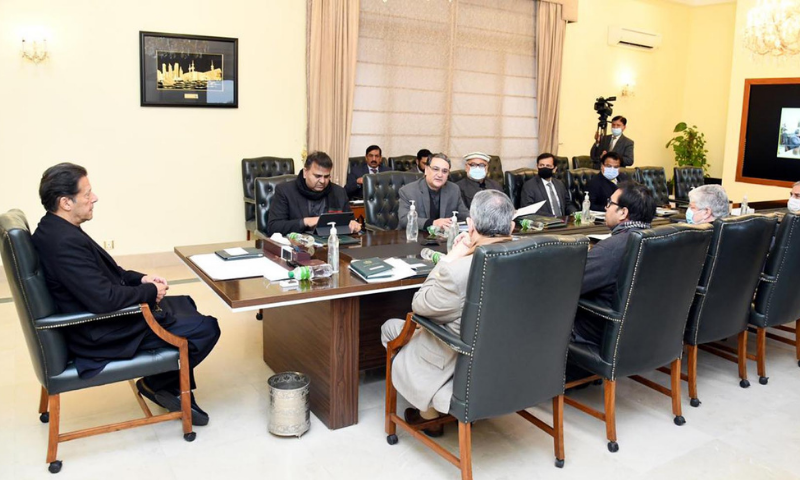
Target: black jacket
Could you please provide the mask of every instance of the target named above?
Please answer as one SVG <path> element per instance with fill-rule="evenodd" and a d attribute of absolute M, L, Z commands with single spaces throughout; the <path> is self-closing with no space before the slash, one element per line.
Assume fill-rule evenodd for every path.
<path fill-rule="evenodd" d="M 604 177 L 601 173 L 593 177 L 588 183 L 586 187 L 586 191 L 589 195 L 591 206 L 591 210 L 596 211 L 604 211 L 608 200 L 617 188 L 618 184 L 628 180 L 628 175 L 621 173 L 618 175 L 616 184 Z"/>
<path fill-rule="evenodd" d="M 296 181 L 277 184 L 268 214 L 267 234 L 271 235 L 277 232 L 286 235 L 293 232 L 303 233 L 306 229 L 303 219 L 310 216 L 308 206 L 308 201 L 300 192 Z M 351 212 L 346 192 L 341 186 L 331 183 L 329 192 L 326 199 L 327 203 L 326 212 Z"/>
<path fill-rule="evenodd" d="M 472 198 L 479 192 L 483 190 L 493 190 L 502 191 L 501 185 L 496 181 L 487 177 L 483 181 L 483 188 L 481 188 L 481 182 L 478 182 L 469 178 L 465 178 L 455 183 L 460 187 L 463 201 L 467 208 L 471 207 Z"/>
<path fill-rule="evenodd" d="M 357 179 L 365 175 L 370 173 L 369 166 L 365 163 L 360 163 L 352 166 L 348 175 L 345 187 L 348 197 L 349 198 L 363 198 L 363 186 L 357 183 Z M 382 162 L 378 167 L 378 171 L 381 172 L 390 171 L 390 168 Z"/>
<path fill-rule="evenodd" d="M 523 185 L 520 201 L 520 206 L 524 207 L 542 201 L 547 201 L 537 213 L 543 215 L 553 216 L 553 213 L 546 190 L 541 178 L 537 174 Z M 563 215 L 570 215 L 577 210 L 574 205 L 570 200 L 568 192 L 561 181 L 553 177 L 551 179 L 553 184 L 561 206 Z"/>

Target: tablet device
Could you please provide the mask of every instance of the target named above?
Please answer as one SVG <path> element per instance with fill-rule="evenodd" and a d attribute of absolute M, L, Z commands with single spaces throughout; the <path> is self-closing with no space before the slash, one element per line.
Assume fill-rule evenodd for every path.
<path fill-rule="evenodd" d="M 350 234 L 349 224 L 354 218 L 353 212 L 341 212 L 337 213 L 325 213 L 320 216 L 313 235 L 325 237 L 329 236 L 331 227 L 328 223 L 335 222 L 338 234 Z"/>

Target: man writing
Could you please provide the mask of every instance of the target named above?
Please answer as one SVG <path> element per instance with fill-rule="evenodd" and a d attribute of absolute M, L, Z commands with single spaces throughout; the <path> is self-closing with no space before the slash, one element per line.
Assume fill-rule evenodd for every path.
<path fill-rule="evenodd" d="M 331 172 L 333 165 L 331 158 L 324 152 L 312 152 L 307 158 L 304 167 L 293 182 L 282 183 L 275 188 L 275 192 L 268 214 L 268 236 L 277 233 L 284 235 L 294 232 L 310 232 L 316 228 L 320 215 L 330 212 L 350 212 L 348 197 L 343 188 L 331 182 Z M 359 223 L 352 219 L 349 224 L 349 233 L 356 233 L 361 230 Z"/>
<path fill-rule="evenodd" d="M 622 166 L 629 167 L 633 165 L 634 161 L 634 141 L 623 134 L 627 124 L 627 119 L 622 116 L 616 116 L 612 118 L 611 127 L 611 135 L 606 135 L 601 138 L 600 133 L 596 133 L 595 138 L 595 142 L 591 149 L 590 155 L 597 169 L 601 163 L 602 158 L 606 153 L 613 152 L 618 154 L 622 160 Z"/>
<path fill-rule="evenodd" d="M 524 183 L 519 204 L 523 207 L 543 201 L 546 203 L 539 209 L 538 214 L 559 217 L 572 214 L 577 209 L 570 200 L 567 190 L 561 181 L 553 177 L 557 170 L 553 154 L 548 153 L 541 153 L 537 159 L 538 174 Z"/>
<path fill-rule="evenodd" d="M 352 165 L 346 182 L 345 189 L 350 199 L 363 198 L 363 176 L 367 174 L 373 174 L 386 171 L 390 168 L 382 163 L 382 151 L 380 147 L 376 145 L 372 145 L 367 148 L 365 158 L 365 163 Z"/>
<path fill-rule="evenodd" d="M 48 288 L 61 313 L 88 312 L 99 314 L 111 312 L 140 303 L 158 304 L 165 317 L 158 320 L 165 329 L 188 340 L 191 388 L 195 388 L 193 369 L 211 352 L 220 335 L 216 318 L 199 314 L 190 297 L 165 297 L 169 286 L 164 278 L 121 269 L 113 258 L 82 230 L 81 225 L 93 218 L 93 208 L 99 197 L 94 194 L 85 168 L 69 163 L 62 163 L 47 169 L 42 176 L 39 189 L 40 200 L 47 211 L 31 238 L 40 257 Z M 139 351 L 169 346 L 152 332 L 141 315 L 131 315 L 75 325 L 65 329 L 68 345 L 81 378 L 90 378 L 98 374 L 113 359 L 131 359 Z M 180 410 L 179 371 L 171 371 L 143 378 L 136 382 L 139 393 L 172 412 Z M 197 404 L 192 394 L 192 424 L 205 426 L 210 418 Z"/>
<path fill-rule="evenodd" d="M 452 183 L 447 181 L 450 170 L 450 160 L 442 153 L 433 155 L 424 173 L 425 175 L 422 179 L 405 185 L 399 191 L 400 204 L 398 214 L 399 218 L 398 229 L 402 230 L 406 228 L 408 214 L 412 200 L 415 201 L 415 207 L 418 214 L 418 221 L 419 229 L 423 230 L 432 225 L 444 228 L 450 226 L 452 211 L 457 211 L 457 220 L 462 221 L 468 216 L 469 212 L 464 203 L 459 187 Z"/>
<path fill-rule="evenodd" d="M 489 155 L 479 152 L 474 152 L 464 156 L 466 168 L 467 177 L 457 182 L 462 194 L 463 200 L 468 209 L 470 206 L 474 195 L 480 191 L 488 189 L 502 191 L 501 185 L 494 180 L 487 178 L 488 169 L 488 165 L 491 159 Z"/>

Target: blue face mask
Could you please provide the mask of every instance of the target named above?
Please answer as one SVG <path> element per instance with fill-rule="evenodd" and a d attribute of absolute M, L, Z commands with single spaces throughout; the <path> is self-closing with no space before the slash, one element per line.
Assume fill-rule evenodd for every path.
<path fill-rule="evenodd" d="M 692 208 L 687 208 L 686 213 L 686 222 L 689 224 L 693 224 L 694 222 L 693 220 L 694 216 L 694 212 Z"/>
<path fill-rule="evenodd" d="M 612 128 L 611 131 L 613 136 L 617 137 L 621 135 L 622 133 L 622 129 L 620 128 Z"/>
<path fill-rule="evenodd" d="M 609 180 L 613 180 L 617 178 L 619 173 L 619 169 L 615 167 L 603 167 L 603 176 Z"/>
<path fill-rule="evenodd" d="M 470 167 L 469 172 L 469 174 L 470 178 L 475 179 L 473 180 L 479 181 L 483 180 L 486 176 L 486 169 L 484 168 L 474 167 Z"/>

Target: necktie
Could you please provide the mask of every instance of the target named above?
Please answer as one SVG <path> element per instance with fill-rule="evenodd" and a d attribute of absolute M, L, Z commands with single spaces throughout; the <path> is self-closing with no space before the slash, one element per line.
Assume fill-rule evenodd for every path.
<path fill-rule="evenodd" d="M 548 183 L 548 189 L 549 193 L 551 208 L 553 215 L 557 217 L 562 217 L 560 205 L 552 182 Z"/>
<path fill-rule="evenodd" d="M 377 173 L 377 169 L 375 168 L 370 167 L 370 172 L 371 174 L 375 174 Z"/>
<path fill-rule="evenodd" d="M 614 137 L 613 135 L 610 142 L 609 151 L 613 151 L 613 150 L 617 141 L 619 137 Z"/>

